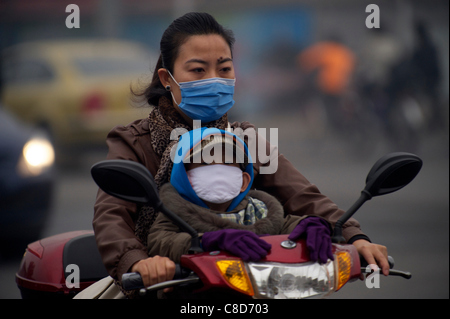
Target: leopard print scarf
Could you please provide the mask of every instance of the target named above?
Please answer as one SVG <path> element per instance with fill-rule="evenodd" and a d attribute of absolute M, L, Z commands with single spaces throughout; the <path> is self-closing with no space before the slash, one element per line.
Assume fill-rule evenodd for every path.
<path fill-rule="evenodd" d="M 169 99 L 165 97 L 161 97 L 159 101 L 159 105 L 153 109 L 149 116 L 150 122 L 149 126 L 150 132 L 151 143 L 153 150 L 161 159 L 159 167 L 154 178 L 158 189 L 170 180 L 170 174 L 172 169 L 173 163 L 170 156 L 172 148 L 179 141 L 170 139 L 171 132 L 178 128 L 188 130 L 192 129 L 174 107 Z M 141 240 L 144 245 L 147 245 L 147 236 L 150 228 L 156 218 L 157 214 L 152 207 L 146 206 L 138 207 L 139 212 L 135 230 L 136 236 Z M 206 127 L 215 127 L 221 129 L 226 129 L 228 125 L 228 120 L 227 113 L 219 119 L 213 122 L 207 123 Z"/>

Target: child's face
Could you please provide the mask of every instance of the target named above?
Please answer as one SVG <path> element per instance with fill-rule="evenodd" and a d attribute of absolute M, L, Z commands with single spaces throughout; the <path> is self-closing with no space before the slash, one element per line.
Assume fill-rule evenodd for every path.
<path fill-rule="evenodd" d="M 213 160 L 209 164 L 204 161 L 202 157 L 202 163 L 184 163 L 186 172 L 196 168 L 212 165 L 219 165 L 217 164 L 225 165 L 229 165 L 241 169 L 240 163 L 236 163 L 235 157 L 234 159 L 227 159 L 226 156 L 225 149 L 222 150 L 222 154 L 218 154 L 218 156 L 214 156 L 214 148 L 210 154 Z M 217 204 L 205 202 L 211 209 L 219 211 L 225 211 L 228 207 L 232 200 L 222 204 Z M 240 191 L 241 193 L 245 191 L 251 181 L 250 175 L 246 172 L 242 172 L 242 185 Z"/>
<path fill-rule="evenodd" d="M 195 168 L 196 168 L 209 165 L 218 165 L 216 164 L 228 165 L 236 167 L 240 169 L 242 169 L 241 168 L 240 164 L 236 163 L 222 163 L 222 161 L 216 162 L 217 161 L 213 161 L 211 164 L 205 163 L 202 159 L 202 163 L 186 163 L 185 166 L 186 172 Z M 241 193 L 242 192 L 246 190 L 251 179 L 250 175 L 246 172 L 242 172 L 243 180 L 243 184 L 241 189 Z"/>

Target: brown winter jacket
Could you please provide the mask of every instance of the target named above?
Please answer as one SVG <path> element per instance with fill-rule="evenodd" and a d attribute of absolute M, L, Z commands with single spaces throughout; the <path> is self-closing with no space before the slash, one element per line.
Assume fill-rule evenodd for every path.
<path fill-rule="evenodd" d="M 110 275 L 116 279 L 120 279 L 123 273 L 130 271 L 132 265 L 138 261 L 148 257 L 147 248 L 135 235 L 135 225 L 137 218 L 136 205 L 113 197 L 99 189 L 94 209 L 93 226 L 98 247 L 104 263 Z M 260 169 L 263 165 L 255 157 L 254 170 L 254 180 L 252 188 L 267 192 L 279 200 L 286 215 L 290 214 L 299 216 L 314 215 L 322 217 L 333 225 L 343 213 L 331 200 L 321 193 L 316 186 L 312 184 L 281 154 L 275 149 L 275 155 L 278 161 L 278 168 L 274 174 L 259 174 Z M 161 159 L 153 151 L 150 139 L 149 118 L 138 120 L 126 126 L 118 126 L 111 131 L 107 138 L 107 144 L 109 148 L 107 159 L 124 159 L 139 162 L 148 168 L 151 173 L 155 175 L 159 167 Z M 347 241 L 365 236 L 360 229 L 359 223 L 351 218 L 344 226 L 343 235 Z M 265 145 L 267 150 L 274 147 L 266 141 Z M 269 154 L 268 150 L 265 154 Z"/>

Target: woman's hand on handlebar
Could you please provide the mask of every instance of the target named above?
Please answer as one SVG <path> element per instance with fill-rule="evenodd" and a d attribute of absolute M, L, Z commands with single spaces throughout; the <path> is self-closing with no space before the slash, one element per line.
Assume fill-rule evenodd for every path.
<path fill-rule="evenodd" d="M 382 272 L 385 276 L 389 275 L 389 270 L 390 268 L 388 260 L 388 256 L 387 247 L 380 245 L 371 243 L 363 239 L 359 239 L 361 240 L 356 240 L 353 244 L 357 249 L 360 255 L 366 260 L 369 265 L 371 264 L 376 265 L 381 268 Z"/>
<path fill-rule="evenodd" d="M 167 257 L 154 256 L 140 261 L 136 263 L 132 266 L 131 271 L 140 273 L 144 284 L 147 287 L 155 284 L 173 279 L 175 272 L 175 263 Z"/>

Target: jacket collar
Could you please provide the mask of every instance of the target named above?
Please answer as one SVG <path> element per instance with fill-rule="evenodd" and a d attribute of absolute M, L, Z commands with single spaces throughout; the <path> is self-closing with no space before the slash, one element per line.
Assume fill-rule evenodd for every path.
<path fill-rule="evenodd" d="M 254 225 L 240 225 L 228 219 L 221 218 L 218 214 L 223 214 L 223 212 L 214 211 L 194 204 L 186 200 L 178 194 L 177 190 L 168 182 L 161 188 L 160 195 L 161 199 L 166 207 L 185 221 L 200 233 L 214 231 L 224 229 L 237 229 L 248 230 L 260 234 L 279 234 L 284 224 L 284 212 L 282 207 L 278 200 L 265 192 L 253 190 L 249 191 L 248 196 L 261 200 L 267 206 L 268 212 L 267 217 L 259 220 Z M 246 208 L 248 201 L 245 199 L 239 203 L 237 207 L 227 213 L 236 213 Z"/>

